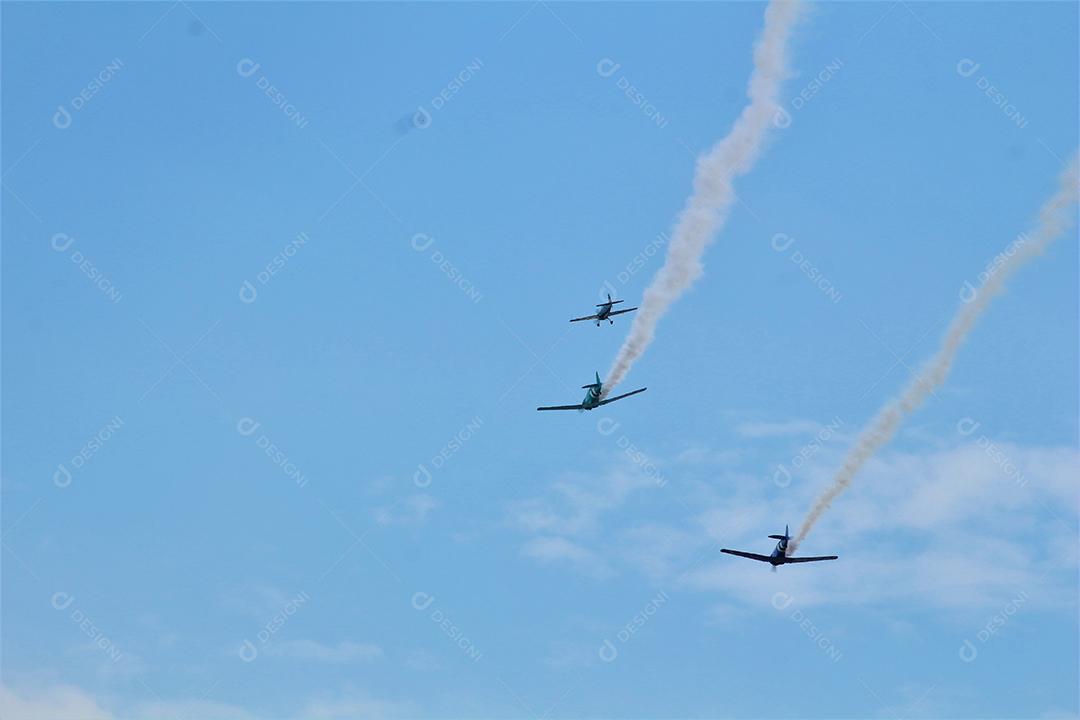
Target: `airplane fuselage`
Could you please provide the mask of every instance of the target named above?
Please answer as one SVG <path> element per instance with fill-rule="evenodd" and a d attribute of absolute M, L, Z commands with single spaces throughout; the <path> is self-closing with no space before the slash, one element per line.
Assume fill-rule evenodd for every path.
<path fill-rule="evenodd" d="M 776 566 L 784 564 L 787 560 L 786 550 L 788 539 L 784 538 L 779 540 L 776 547 L 772 553 L 771 553 L 769 561 L 771 565 Z"/>
<path fill-rule="evenodd" d="M 601 386 L 594 386 L 589 388 L 582 402 L 583 409 L 588 410 L 594 409 L 599 405 L 601 392 Z"/>
<path fill-rule="evenodd" d="M 601 321 L 607 319 L 612 309 L 613 303 L 609 302 L 599 306 L 596 316 L 598 326 Z"/>

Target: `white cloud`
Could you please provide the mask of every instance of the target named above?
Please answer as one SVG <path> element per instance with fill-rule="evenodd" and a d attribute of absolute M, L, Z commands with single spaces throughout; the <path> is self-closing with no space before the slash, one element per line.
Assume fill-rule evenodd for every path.
<path fill-rule="evenodd" d="M 95 698 L 78 688 L 66 685 L 56 685 L 21 690 L 17 692 L 5 685 L 0 685 L 0 718 L 7 720 L 111 720 L 113 715 L 101 707 Z"/>
<path fill-rule="evenodd" d="M 702 538 L 694 533 L 681 529 L 654 523 L 650 523 L 619 532 L 614 547 L 621 561 L 628 566 L 634 566 L 653 581 L 659 581 L 667 576 L 673 567 L 684 567 L 692 564 L 695 554 L 701 551 Z"/>
<path fill-rule="evenodd" d="M 430 513 L 438 504 L 434 497 L 428 494 L 419 493 L 410 495 L 387 507 L 376 508 L 375 512 L 376 522 L 382 526 L 397 525 L 416 526 L 424 523 Z"/>
<path fill-rule="evenodd" d="M 1076 608 L 1075 585 L 1068 582 L 1077 567 L 1078 454 L 1074 448 L 1026 446 L 975 441 L 925 452 L 886 452 L 869 463 L 849 493 L 841 497 L 802 549 L 804 554 L 839 554 L 840 561 L 812 566 L 788 566 L 773 574 L 766 565 L 718 554 L 719 546 L 766 553 L 773 548 L 766 535 L 782 531 L 786 521 L 794 530 L 817 490 L 829 480 L 843 450 L 834 443 L 825 447 L 783 488 L 763 474 L 687 467 L 677 482 L 647 497 L 652 517 L 678 518 L 627 526 L 617 531 L 599 533 L 604 517 L 626 503 L 633 493 L 650 485 L 647 480 L 618 472 L 591 478 L 561 479 L 546 495 L 515 504 L 511 514 L 516 527 L 531 536 L 521 549 L 524 556 L 546 563 L 560 563 L 585 575 L 604 576 L 624 570 L 642 573 L 651 581 L 724 594 L 727 603 L 771 610 L 770 599 L 779 590 L 795 596 L 803 607 L 821 603 L 883 605 L 895 600 L 954 611 L 993 610 L 1022 590 L 1030 596 L 1030 605 L 1050 609 Z M 731 614 L 730 606 L 711 619 L 714 623 Z M 695 479 L 694 472 L 709 474 L 708 480 Z"/>
<path fill-rule="evenodd" d="M 366 483 L 366 491 L 372 496 L 380 499 L 378 505 L 373 505 L 370 511 L 376 523 L 381 526 L 401 526 L 409 528 L 416 528 L 426 523 L 430 515 L 440 504 L 434 495 L 422 492 L 414 492 L 416 488 L 412 480 L 400 477 L 382 476 Z"/>
<path fill-rule="evenodd" d="M 227 703 L 202 699 L 190 700 L 165 700 L 139 704 L 127 715 L 144 720 L 175 720 L 179 718 L 212 718 L 216 720 L 256 720 L 256 716 L 237 706 Z"/>
<path fill-rule="evenodd" d="M 404 661 L 406 666 L 414 670 L 427 672 L 442 669 L 442 662 L 438 656 L 426 650 L 411 650 L 405 653 Z"/>
<path fill-rule="evenodd" d="M 413 703 L 377 699 L 365 693 L 353 692 L 346 695 L 331 699 L 321 699 L 308 703 L 297 715 L 308 720 L 353 720 L 357 718 L 368 720 L 377 720 L 381 718 L 407 717 L 416 715 L 417 711 Z"/>
<path fill-rule="evenodd" d="M 640 473 L 617 467 L 603 474 L 589 475 L 571 474 L 553 484 L 547 496 L 525 500 L 510 506 L 510 522 L 520 530 L 530 533 L 540 532 L 573 537 L 597 533 L 602 515 L 619 507 L 636 491 L 648 488 L 657 488 L 655 480 Z"/>
<path fill-rule="evenodd" d="M 586 574 L 598 577 L 607 577 L 611 575 L 611 571 L 607 563 L 597 554 L 566 538 L 553 536 L 542 536 L 528 540 L 523 546 L 521 551 L 524 556 L 544 563 L 568 563 Z"/>
<path fill-rule="evenodd" d="M 598 578 L 610 577 L 613 571 L 608 559 L 596 551 L 589 549 L 586 543 L 601 536 L 602 522 L 605 516 L 619 509 L 636 493 L 643 490 L 667 491 L 658 487 L 654 479 L 627 466 L 624 458 L 623 464 L 603 473 L 592 475 L 570 473 L 551 485 L 545 495 L 516 502 L 509 506 L 509 523 L 516 529 L 531 536 L 522 546 L 521 555 L 545 564 L 564 563 L 587 575 Z"/>
<path fill-rule="evenodd" d="M 1032 595 L 1032 603 L 1055 608 L 1075 605 L 1075 587 L 1058 581 L 1076 570 L 1076 552 L 1060 542 L 1063 534 L 1075 537 L 1077 456 L 1074 449 L 1004 446 L 1008 464 L 979 445 L 972 443 L 923 455 L 899 452 L 881 455 L 869 464 L 849 495 L 840 498 L 803 548 L 804 554 L 840 554 L 840 561 L 811 568 L 790 566 L 773 573 L 755 563 L 722 557 L 688 576 L 687 584 L 736 596 L 748 603 L 759 603 L 779 589 L 790 593 L 804 604 L 881 602 L 897 599 L 944 608 L 994 607 L 1023 589 Z M 776 531 L 784 515 L 770 510 L 775 506 L 791 514 L 792 498 L 769 499 L 763 491 L 760 498 L 741 496 L 737 502 L 721 501 L 702 514 L 708 526 L 726 528 L 725 546 L 760 552 L 771 551 L 771 543 L 760 536 Z M 800 511 L 805 508 L 804 492 L 795 491 Z"/>
<path fill-rule="evenodd" d="M 216 720 L 258 720 L 258 715 L 236 705 L 207 699 L 177 699 L 136 702 L 123 711 L 110 711 L 103 708 L 98 698 L 80 688 L 64 684 L 38 685 L 17 690 L 0 683 L 0 717 L 4 720 L 116 720 L 120 718 L 138 718 L 142 720 L 175 720 L 179 718 L 212 718 Z M 408 717 L 418 715 L 418 709 L 413 703 L 379 699 L 365 692 L 350 689 L 337 697 L 316 699 L 304 703 L 298 712 L 274 711 L 273 718 L 294 717 L 309 720 L 325 720 L 363 718 L 373 720 L 381 718 Z"/>

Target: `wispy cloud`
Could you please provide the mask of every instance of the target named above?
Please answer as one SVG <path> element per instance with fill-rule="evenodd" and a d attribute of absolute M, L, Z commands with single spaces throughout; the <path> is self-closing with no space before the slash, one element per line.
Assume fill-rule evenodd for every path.
<path fill-rule="evenodd" d="M 512 503 L 508 509 L 508 523 L 517 531 L 530 535 L 521 548 L 522 556 L 546 564 L 563 563 L 586 575 L 599 578 L 610 577 L 613 572 L 612 563 L 600 552 L 588 546 L 601 541 L 605 516 L 618 511 L 638 492 L 661 491 L 653 479 L 624 464 L 616 464 L 606 471 L 591 475 L 577 473 L 567 474 L 549 486 L 543 495 Z"/>
<path fill-rule="evenodd" d="M 179 718 L 213 718 L 217 720 L 260 720 L 263 716 L 233 704 L 207 699 L 184 698 L 137 702 L 118 710 L 106 709 L 100 699 L 84 689 L 65 684 L 40 684 L 16 689 L 0 683 L 0 716 L 5 720 L 118 720 L 122 718 L 138 718 L 142 720 L 175 720 Z M 418 708 L 415 703 L 378 698 L 366 692 L 349 688 L 340 693 L 306 701 L 297 711 L 275 710 L 270 718 L 296 717 L 311 720 L 329 720 L 361 718 L 377 719 L 417 716 Z"/>
<path fill-rule="evenodd" d="M 416 493 L 408 496 L 393 505 L 376 508 L 375 513 L 376 522 L 383 526 L 397 525 L 410 526 L 417 526 L 422 524 L 427 520 L 430 513 L 437 507 L 438 503 L 434 497 L 425 493 Z"/>
<path fill-rule="evenodd" d="M 618 466 L 607 471 L 593 475 L 570 474 L 551 485 L 548 493 L 543 496 L 514 503 L 509 508 L 510 523 L 521 531 L 532 533 L 544 533 L 576 537 L 595 533 L 599 529 L 601 517 L 622 505 L 634 492 L 648 488 L 656 488 L 655 481 L 635 471 Z"/>
<path fill-rule="evenodd" d="M 611 575 L 611 569 L 605 560 L 596 553 L 569 539 L 555 536 L 540 536 L 526 541 L 521 550 L 523 556 L 545 563 L 568 563 L 584 573 L 598 577 L 607 577 Z"/>
<path fill-rule="evenodd" d="M 763 565 L 711 553 L 720 545 L 767 553 L 772 544 L 764 535 L 782 530 L 841 456 L 843 447 L 829 445 L 782 491 L 766 476 L 725 468 L 686 468 L 683 480 L 655 495 L 618 473 L 558 480 L 545 495 L 516 504 L 511 516 L 517 529 L 532 536 L 523 544 L 522 555 L 592 577 L 626 572 L 640 573 L 653 583 L 664 582 L 726 597 L 725 616 L 735 607 L 768 608 L 772 594 L 781 589 L 798 597 L 801 605 L 832 604 L 886 605 L 894 601 L 956 610 L 992 605 L 1020 588 L 1028 588 L 1034 604 L 1050 609 L 1075 606 L 1075 592 L 1059 580 L 1077 567 L 1077 551 L 1061 538 L 1075 538 L 1080 460 L 1074 448 L 1028 446 L 997 442 L 989 452 L 986 441 L 964 441 L 944 446 L 939 441 L 930 452 L 889 452 L 874 459 L 865 470 L 870 482 L 835 511 L 807 551 L 840 554 L 841 562 L 809 572 L 797 567 L 770 574 Z M 621 525 L 605 517 L 622 509 L 639 491 L 655 517 L 677 517 L 682 519 Z M 694 472 L 709 474 L 708 480 L 693 480 Z"/>
<path fill-rule="evenodd" d="M 24 688 L 17 691 L 5 685 L 0 685 L 0 716 L 6 720 L 112 720 L 113 715 L 99 705 L 96 698 L 81 689 L 68 685 L 56 685 Z"/>
<path fill-rule="evenodd" d="M 238 706 L 223 702 L 201 699 L 183 699 L 179 700 L 166 700 L 140 704 L 130 712 L 130 716 L 140 718 L 140 720 L 174 720 L 178 718 L 213 718 L 217 720 L 257 720 L 257 716 Z"/>
<path fill-rule="evenodd" d="M 376 720 L 383 718 L 407 717 L 416 716 L 417 708 L 412 702 L 382 700 L 363 692 L 354 691 L 331 698 L 315 700 L 305 705 L 296 716 L 313 720 L 350 720 L 357 718 Z"/>

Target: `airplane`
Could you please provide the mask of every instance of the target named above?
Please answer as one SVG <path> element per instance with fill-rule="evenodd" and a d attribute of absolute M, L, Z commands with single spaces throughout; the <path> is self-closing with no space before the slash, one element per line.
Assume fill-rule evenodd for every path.
<path fill-rule="evenodd" d="M 580 317 L 571 319 L 570 322 L 574 322 L 588 320 L 596 320 L 596 325 L 600 326 L 601 322 L 606 319 L 613 325 L 613 320 L 610 320 L 611 316 L 627 313 L 639 309 L 635 307 L 616 311 L 612 311 L 612 305 L 623 302 L 622 300 L 612 301 L 610 293 L 607 293 L 607 302 L 596 305 L 599 309 L 595 315 Z"/>
<path fill-rule="evenodd" d="M 777 546 L 769 556 L 741 551 L 726 549 L 721 549 L 721 552 L 755 560 L 770 563 L 774 569 L 780 565 L 792 563 L 802 563 L 837 559 L 837 556 L 787 557 L 787 548 L 790 538 L 787 524 L 784 535 L 771 535 L 767 537 L 778 540 Z"/>
<path fill-rule="evenodd" d="M 581 387 L 588 390 L 581 404 L 573 405 L 538 407 L 537 411 L 564 410 L 590 410 L 639 393 L 643 392 L 648 388 L 641 388 L 637 390 L 610 398 L 605 399 L 601 399 L 602 389 L 602 384 L 598 372 L 595 374 L 596 382 Z"/>

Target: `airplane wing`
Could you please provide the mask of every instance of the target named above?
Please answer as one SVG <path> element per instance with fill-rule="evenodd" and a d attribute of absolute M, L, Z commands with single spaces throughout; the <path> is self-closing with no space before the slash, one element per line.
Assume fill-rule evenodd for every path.
<path fill-rule="evenodd" d="M 591 316 L 587 316 L 576 318 L 571 319 L 570 322 L 574 322 L 579 321 L 596 319 L 599 315 L 593 315 Z"/>
<path fill-rule="evenodd" d="M 632 308 L 624 309 L 609 313 L 609 317 L 615 315 L 627 313 L 639 309 L 636 307 Z"/>
<path fill-rule="evenodd" d="M 768 562 L 771 560 L 769 556 L 735 550 L 721 549 L 721 552 L 733 555 L 764 562 Z"/>
<path fill-rule="evenodd" d="M 597 405 L 605 405 L 613 402 L 645 391 L 648 388 L 643 388 L 627 393 L 603 400 Z"/>
<path fill-rule="evenodd" d="M 784 561 L 787 563 L 797 563 L 821 561 L 838 559 L 838 556 L 815 556 L 811 557 L 789 557 Z"/>
<path fill-rule="evenodd" d="M 583 405 L 580 404 L 576 405 L 550 406 L 537 408 L 538 411 L 567 410 L 582 410 L 584 409 Z"/>

